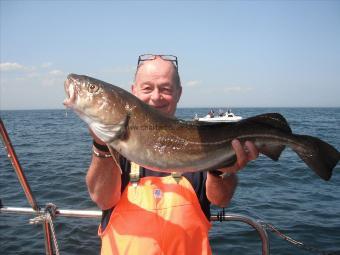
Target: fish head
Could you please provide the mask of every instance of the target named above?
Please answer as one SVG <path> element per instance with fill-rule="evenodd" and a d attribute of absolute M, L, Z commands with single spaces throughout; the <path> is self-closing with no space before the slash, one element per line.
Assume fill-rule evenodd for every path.
<path fill-rule="evenodd" d="M 104 82 L 84 75 L 70 74 L 66 78 L 64 85 L 66 96 L 66 98 L 63 103 L 67 107 L 72 109 L 90 126 L 94 124 L 108 125 L 116 123 L 121 121 L 123 117 L 123 113 L 119 109 L 117 102 L 119 98 L 113 85 Z"/>

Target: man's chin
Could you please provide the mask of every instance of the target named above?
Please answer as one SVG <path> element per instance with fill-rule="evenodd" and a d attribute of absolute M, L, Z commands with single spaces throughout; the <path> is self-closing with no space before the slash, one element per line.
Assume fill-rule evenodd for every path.
<path fill-rule="evenodd" d="M 168 107 L 166 106 L 164 107 L 154 107 L 163 114 L 167 115 L 171 115 L 171 114 Z"/>

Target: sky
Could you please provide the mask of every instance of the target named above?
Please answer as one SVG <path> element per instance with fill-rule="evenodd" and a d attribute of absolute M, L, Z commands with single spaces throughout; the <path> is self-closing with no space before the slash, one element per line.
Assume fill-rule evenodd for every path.
<path fill-rule="evenodd" d="M 178 57 L 183 94 L 178 107 L 340 107 L 340 1 L 136 1 L 30 1 L 0 0 L 0 109 L 63 109 L 62 102 L 65 96 L 63 83 L 69 73 L 85 74 L 119 86 L 130 91 L 138 56 L 143 53 L 172 54 Z"/>

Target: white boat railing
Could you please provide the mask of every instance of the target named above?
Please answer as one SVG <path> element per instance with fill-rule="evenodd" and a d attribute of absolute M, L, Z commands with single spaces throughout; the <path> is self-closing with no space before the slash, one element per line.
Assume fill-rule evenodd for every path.
<path fill-rule="evenodd" d="M 96 218 L 100 219 L 102 215 L 102 212 L 98 210 L 84 210 L 62 209 L 57 209 L 56 206 L 54 212 L 44 209 L 45 210 L 40 209 L 36 210 L 26 207 L 10 207 L 4 206 L 0 208 L 0 213 L 10 214 L 29 215 L 37 216 L 29 221 L 32 224 L 45 223 L 47 220 L 45 215 L 53 215 L 52 219 L 56 217 L 62 217 L 85 218 Z M 255 229 L 259 235 L 262 242 L 262 255 L 269 255 L 269 241 L 267 233 L 265 229 L 261 224 L 261 223 L 250 217 L 244 215 L 238 214 L 232 214 L 224 213 L 222 214 L 212 215 L 210 219 L 212 221 L 236 221 L 245 223 L 249 225 Z M 46 254 L 50 255 L 54 254 L 52 244 L 50 247 L 46 248 Z M 50 243 L 52 243 L 51 237 L 54 235 L 49 232 L 45 233 L 47 235 L 46 240 L 50 240 Z M 51 205 L 49 203 L 49 208 Z M 54 237 L 55 239 L 55 232 Z"/>

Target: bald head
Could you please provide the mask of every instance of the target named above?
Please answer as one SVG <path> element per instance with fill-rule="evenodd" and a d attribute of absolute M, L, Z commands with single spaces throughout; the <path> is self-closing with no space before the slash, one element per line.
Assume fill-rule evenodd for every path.
<path fill-rule="evenodd" d="M 182 90 L 178 73 L 176 66 L 170 61 L 164 60 L 159 56 L 152 60 L 143 61 L 141 65 L 138 66 L 135 76 L 135 81 L 132 87 L 132 93 L 140 99 L 146 103 L 154 107 L 164 113 L 168 115 L 174 115 L 176 110 L 177 104 L 180 98 Z"/>
<path fill-rule="evenodd" d="M 157 74 L 160 76 L 164 76 L 171 77 L 173 82 L 177 87 L 181 87 L 181 84 L 179 74 L 177 68 L 172 61 L 164 60 L 161 57 L 157 56 L 156 59 L 152 60 L 143 61 L 137 68 L 135 75 L 135 84 L 138 79 L 140 79 L 140 74 L 144 75 L 147 74 Z"/>

